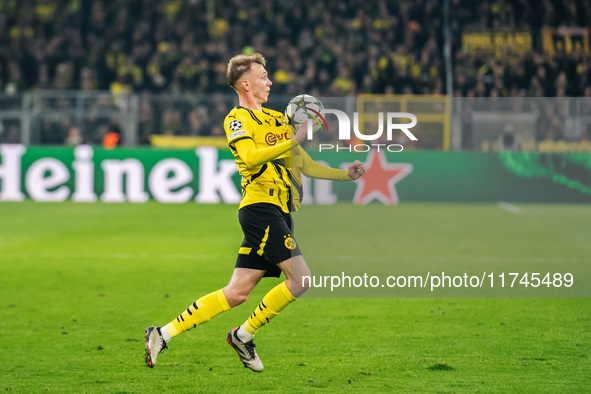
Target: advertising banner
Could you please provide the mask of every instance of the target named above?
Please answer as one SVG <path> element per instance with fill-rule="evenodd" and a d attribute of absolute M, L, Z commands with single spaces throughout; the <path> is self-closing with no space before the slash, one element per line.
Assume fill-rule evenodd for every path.
<path fill-rule="evenodd" d="M 390 152 L 386 150 L 373 149 L 368 152 L 310 152 L 311 157 L 330 166 L 343 168 L 355 160 L 364 161 L 368 175 L 355 182 L 336 182 L 304 179 L 304 204 L 333 204 L 337 202 L 352 202 L 357 204 L 380 203 L 392 205 L 402 202 L 430 201 L 435 202 L 523 202 L 584 203 L 591 202 L 591 155 L 587 153 L 547 153 L 506 151 L 497 153 L 425 151 L 419 152 Z M 21 201 L 27 198 L 37 201 L 65 201 L 90 202 L 99 201 L 115 203 L 126 202 L 142 203 L 151 199 L 165 203 L 237 203 L 241 200 L 240 179 L 231 151 L 206 146 L 188 150 L 161 150 L 148 148 L 108 150 L 82 145 L 74 148 L 50 147 L 33 147 L 17 144 L 0 144 L 0 201 Z"/>

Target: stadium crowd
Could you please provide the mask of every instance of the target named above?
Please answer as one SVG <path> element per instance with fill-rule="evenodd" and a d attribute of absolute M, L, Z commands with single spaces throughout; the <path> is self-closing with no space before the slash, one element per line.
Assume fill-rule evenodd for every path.
<path fill-rule="evenodd" d="M 228 59 L 236 53 L 258 51 L 266 56 L 275 94 L 295 95 L 305 91 L 320 96 L 369 93 L 408 94 L 446 94 L 445 78 L 442 0 L 386 1 L 369 2 L 362 0 L 343 1 L 303 0 L 297 2 L 258 0 L 157 0 L 5 0 L 0 3 L 0 91 L 8 94 L 34 89 L 65 89 L 127 91 L 144 93 L 188 94 L 230 92 L 225 81 L 225 69 Z M 570 52 L 545 53 L 541 48 L 541 27 L 591 26 L 591 2 L 584 0 L 450 0 L 454 87 L 453 95 L 461 97 L 514 97 L 591 96 L 591 56 L 578 48 Z M 462 32 L 476 29 L 523 29 L 531 32 L 533 50 L 522 53 L 467 50 L 462 46 Z M 196 113 L 191 117 L 183 115 L 196 134 L 203 128 Z M 154 117 L 148 105 L 142 100 L 140 117 Z M 176 114 L 161 114 L 157 122 L 176 122 Z M 144 119 L 147 125 L 157 120 Z"/>
<path fill-rule="evenodd" d="M 129 89 L 153 92 L 207 92 L 226 91 L 224 71 L 228 59 L 234 54 L 253 49 L 266 55 L 275 85 L 275 91 L 289 93 L 316 91 L 319 95 L 367 93 L 444 93 L 442 2 L 436 0 L 390 1 L 367 2 L 359 0 L 343 2 L 305 0 L 297 2 L 254 0 L 209 1 L 201 0 L 172 0 L 155 2 L 143 0 L 8 0 L 0 3 L 0 88 L 5 91 L 35 89 Z M 469 0 L 451 0 L 451 16 L 456 94 L 465 96 L 558 95 L 578 96 L 591 94 L 591 58 L 580 51 L 552 57 L 543 53 L 537 39 L 532 52 L 515 56 L 505 53 L 499 57 L 481 51 L 471 52 L 462 51 L 461 32 L 474 27 L 503 28 L 526 28 L 538 37 L 541 26 L 560 26 L 564 20 L 570 25 L 588 26 L 591 19 L 591 2 L 580 0 L 497 0 L 477 2 Z"/>

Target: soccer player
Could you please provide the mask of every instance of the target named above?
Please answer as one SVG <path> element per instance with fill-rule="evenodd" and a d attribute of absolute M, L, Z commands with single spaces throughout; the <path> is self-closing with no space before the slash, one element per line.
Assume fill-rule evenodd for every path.
<path fill-rule="evenodd" d="M 312 160 L 300 146 L 307 134 L 307 122 L 300 126 L 294 135 L 283 114 L 261 107 L 267 101 L 272 83 L 265 68 L 266 62 L 261 54 L 256 53 L 250 56 L 238 55 L 231 59 L 227 67 L 227 82 L 238 94 L 240 105 L 232 109 L 225 119 L 224 126 L 229 144 L 242 178 L 242 198 L 239 208 L 239 221 L 244 234 L 244 239 L 239 249 L 234 272 L 227 286 L 197 299 L 175 319 L 163 327 L 152 326 L 145 329 L 145 359 L 147 366 L 153 367 L 161 351 L 167 348 L 167 343 L 177 335 L 208 321 L 219 314 L 244 302 L 262 277 L 280 277 L 282 271 L 286 280 L 269 291 L 244 323 L 228 332 L 227 341 L 237 353 L 244 366 L 260 373 L 263 369 L 263 365 L 255 350 L 254 337 L 261 327 L 266 324 L 307 290 L 300 277 L 311 274 L 292 233 L 292 220 L 290 212 L 298 208 L 301 195 L 301 174 L 315 178 L 338 180 L 354 180 L 366 173 L 362 162 L 356 161 L 345 171 L 324 166 Z"/>

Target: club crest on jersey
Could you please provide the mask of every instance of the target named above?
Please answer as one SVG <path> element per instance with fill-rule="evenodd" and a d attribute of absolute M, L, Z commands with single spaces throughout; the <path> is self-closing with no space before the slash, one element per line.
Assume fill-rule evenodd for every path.
<path fill-rule="evenodd" d="M 242 122 L 238 120 L 233 120 L 229 125 L 230 132 L 231 131 L 235 131 L 240 130 L 240 129 L 242 126 Z"/>
<path fill-rule="evenodd" d="M 291 236 L 287 236 L 285 240 L 285 247 L 290 250 L 294 250 L 297 247 L 296 242 Z"/>

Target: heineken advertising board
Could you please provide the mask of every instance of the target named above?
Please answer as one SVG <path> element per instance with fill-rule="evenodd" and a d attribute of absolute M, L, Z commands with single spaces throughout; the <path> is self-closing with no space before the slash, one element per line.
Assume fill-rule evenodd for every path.
<path fill-rule="evenodd" d="M 497 153 L 422 151 L 418 152 L 393 152 L 373 150 L 369 152 L 346 152 L 310 153 L 314 159 L 326 165 L 344 168 L 355 160 L 364 161 L 368 174 L 355 183 L 304 179 L 304 204 L 332 204 L 340 202 L 396 204 L 406 202 L 426 201 L 455 202 L 546 202 L 579 203 L 591 202 L 591 153 L 569 153 L 503 152 Z M 241 197 L 240 178 L 231 151 L 210 147 L 182 150 L 164 150 L 149 148 L 107 150 L 84 145 L 73 148 L 55 147 L 34 147 L 16 144 L 0 145 L 0 201 L 21 201 L 28 198 L 37 201 L 65 201 L 89 202 L 100 201 L 114 203 L 128 202 L 141 203 L 151 199 L 165 203 L 238 203 Z"/>

